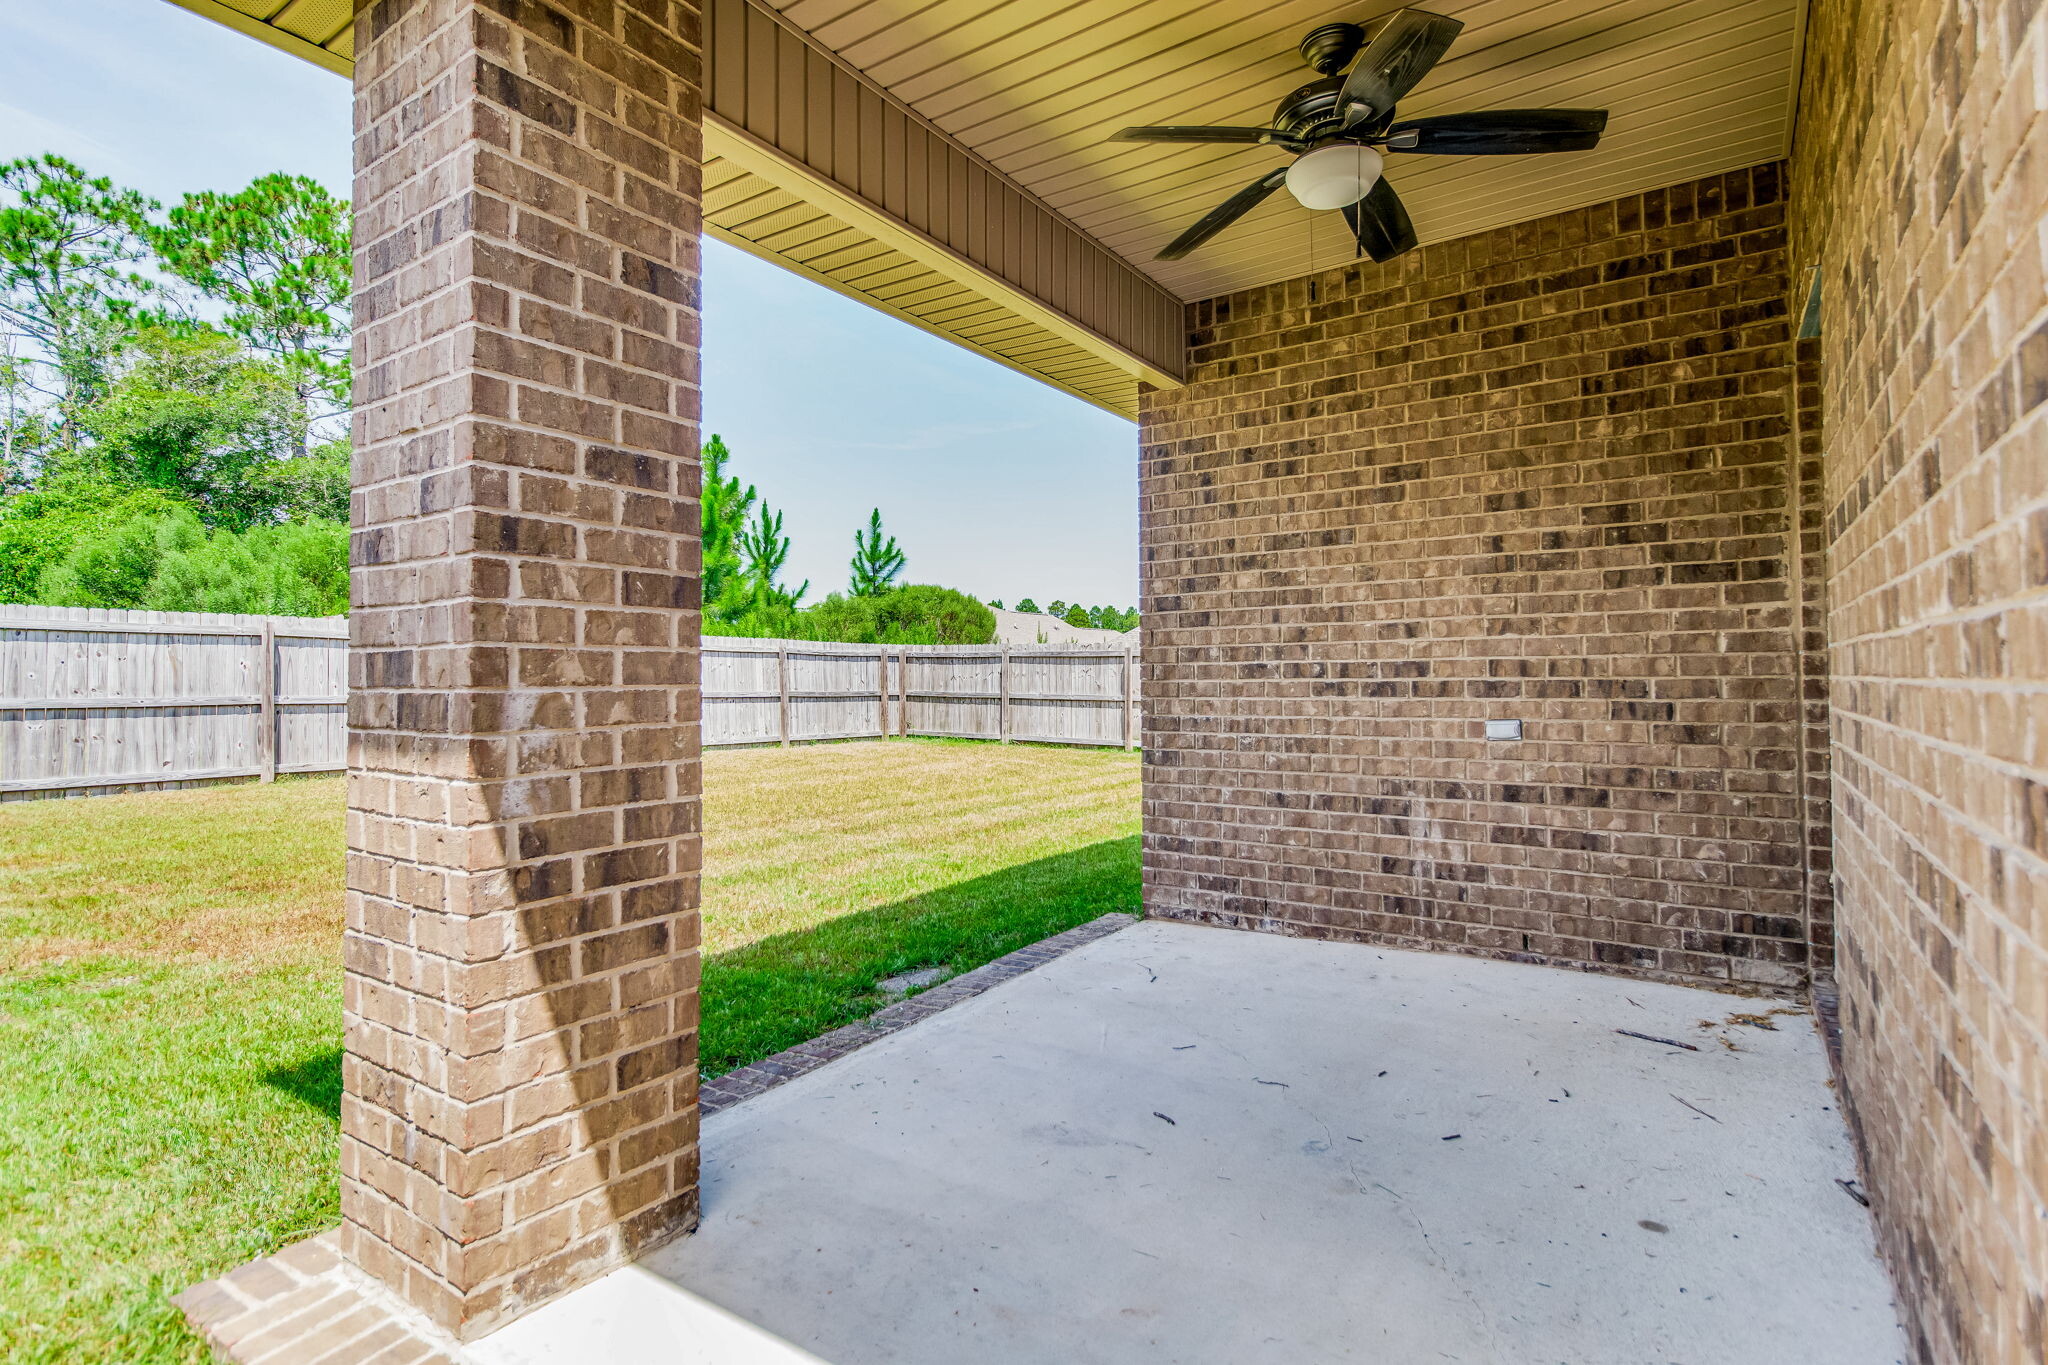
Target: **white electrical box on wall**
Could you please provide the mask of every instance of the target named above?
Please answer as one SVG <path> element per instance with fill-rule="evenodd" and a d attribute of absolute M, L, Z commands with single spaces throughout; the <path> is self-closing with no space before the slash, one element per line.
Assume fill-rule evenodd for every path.
<path fill-rule="evenodd" d="M 1522 738 L 1522 721 L 1518 719 L 1490 719 L 1485 722 L 1486 728 L 1486 739 L 1491 740 L 1518 740 Z"/>

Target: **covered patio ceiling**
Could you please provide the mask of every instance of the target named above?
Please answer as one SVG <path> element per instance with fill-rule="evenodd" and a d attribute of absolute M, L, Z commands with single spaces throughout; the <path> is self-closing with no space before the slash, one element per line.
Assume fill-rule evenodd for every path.
<path fill-rule="evenodd" d="M 1135 417 L 1140 384 L 1174 386 L 1183 374 L 1181 304 L 1343 265 L 1354 252 L 1340 221 L 1279 195 L 1183 261 L 1152 260 L 1162 243 L 1284 155 L 1270 148 L 1108 143 L 1107 136 L 1128 123 L 1263 123 L 1280 97 L 1312 76 L 1295 51 L 1303 32 L 1329 20 L 1366 21 L 1399 7 L 1385 3 L 1111 0 L 1079 6 L 1050 0 L 708 0 L 705 7 L 706 103 L 705 227 L 709 233 L 1105 408 Z M 1466 27 L 1448 56 L 1401 107 L 1404 116 L 1531 105 L 1607 107 L 1613 114 L 1601 148 L 1564 157 L 1395 157 L 1389 171 L 1428 244 L 1782 157 L 1790 146 L 1805 0 L 1618 0 L 1432 0 Z M 351 0 L 173 0 L 339 73 L 352 68 Z"/>
<path fill-rule="evenodd" d="M 1033 0 L 931 5 L 928 0 L 766 0 L 796 25 L 1185 301 L 1209 297 L 1344 265 L 1354 248 L 1336 215 L 1311 213 L 1281 194 L 1183 261 L 1154 262 L 1151 255 L 1204 212 L 1285 157 L 1277 148 L 1108 143 L 1108 135 L 1130 124 L 1264 125 L 1281 97 L 1313 77 L 1296 50 L 1306 31 L 1335 19 L 1363 23 L 1400 5 L 1311 0 L 1248 4 L 1227 0 L 1114 0 L 1078 5 Z M 1428 244 L 1782 157 L 1788 152 L 1803 6 L 1798 0 L 1425 0 L 1416 7 L 1453 16 L 1466 26 L 1449 53 L 1401 105 L 1402 117 L 1513 107 L 1607 107 L 1613 115 L 1599 150 L 1568 157 L 1402 157 L 1389 170 Z"/>

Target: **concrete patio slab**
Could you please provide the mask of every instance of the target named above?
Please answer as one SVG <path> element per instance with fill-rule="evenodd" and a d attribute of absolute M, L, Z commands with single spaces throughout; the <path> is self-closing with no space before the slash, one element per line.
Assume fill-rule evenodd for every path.
<path fill-rule="evenodd" d="M 1149 922 L 1109 936 L 707 1120 L 701 1230 L 467 1348 L 478 1365 L 740 1362 L 1429 1361 L 1590 1365 L 1874 1365 L 1906 1354 L 1864 1210 L 1835 1183 L 1856 1173 L 1810 1015 L 1711 992 L 1478 960 Z M 1691 1042 L 1693 1052 L 1616 1031 Z"/>

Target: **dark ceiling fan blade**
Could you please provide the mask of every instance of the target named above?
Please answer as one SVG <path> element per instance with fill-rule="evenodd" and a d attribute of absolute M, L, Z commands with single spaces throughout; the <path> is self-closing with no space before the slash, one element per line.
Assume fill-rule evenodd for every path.
<path fill-rule="evenodd" d="M 1397 102 L 1437 63 L 1462 30 L 1462 22 L 1423 10 L 1403 9 L 1391 16 L 1370 39 L 1344 83 L 1338 101 L 1346 131 L 1388 118 Z"/>
<path fill-rule="evenodd" d="M 1388 181 L 1382 176 L 1363 199 L 1341 210 L 1353 230 L 1359 250 L 1377 262 L 1385 262 L 1414 248 L 1418 241 L 1413 225 L 1401 200 Z"/>
<path fill-rule="evenodd" d="M 1180 259 L 1250 211 L 1284 183 L 1287 171 L 1283 167 L 1264 176 L 1242 189 L 1208 213 L 1158 253 L 1155 259 L 1164 260 Z"/>
<path fill-rule="evenodd" d="M 1505 155 L 1587 150 L 1596 146 L 1608 119 L 1607 111 L 1584 109 L 1510 109 L 1428 117 L 1397 122 L 1387 130 L 1386 146 L 1390 149 L 1428 154 Z"/>
<path fill-rule="evenodd" d="M 1213 143 L 1270 143 L 1290 147 L 1298 146 L 1298 141 L 1291 134 L 1276 128 L 1217 126 L 1141 126 L 1125 128 L 1112 135 L 1108 140 L 1122 142 Z"/>

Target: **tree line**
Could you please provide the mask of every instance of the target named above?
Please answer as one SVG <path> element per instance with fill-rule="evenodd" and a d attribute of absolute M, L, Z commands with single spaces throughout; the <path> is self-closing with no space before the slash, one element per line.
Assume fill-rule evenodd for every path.
<path fill-rule="evenodd" d="M 347 610 L 348 445 L 341 421 L 348 405 L 349 206 L 309 178 L 267 174 L 238 191 L 192 193 L 169 207 L 48 154 L 0 164 L 0 600 L 78 606 L 323 615 Z"/>
<path fill-rule="evenodd" d="M 899 584 L 908 556 L 886 530 L 878 507 L 855 533 L 847 588 L 807 607 L 808 581 L 790 589 L 781 579 L 791 551 L 782 516 L 732 470 L 730 448 L 714 433 L 703 448 L 703 597 L 705 634 L 869 643 L 938 644 L 982 644 L 992 641 L 1001 600 L 986 604 L 966 593 L 933 584 Z M 1073 605 L 1055 600 L 1046 611 L 1070 624 L 1123 631 L 1137 628 L 1137 610 Z M 1027 597 L 1015 609 L 1033 613 L 1040 609 Z"/>
<path fill-rule="evenodd" d="M 704 634 L 872 643 L 937 644 L 984 644 L 994 636 L 994 616 L 986 605 L 966 593 L 936 585 L 899 583 L 908 557 L 884 528 L 879 508 L 855 534 L 847 588 L 805 607 L 809 581 L 790 589 L 782 577 L 790 552 L 790 539 L 783 531 L 783 517 L 731 469 L 731 452 L 721 437 L 714 433 L 703 446 L 702 503 Z"/>
<path fill-rule="evenodd" d="M 350 217 L 349 204 L 308 178 L 270 173 L 233 192 L 193 192 L 169 207 L 53 154 L 0 163 L 0 601 L 68 606 L 301 615 L 339 614 L 348 610 Z M 901 582 L 908 560 L 876 509 L 856 532 L 846 588 L 806 605 L 811 585 L 783 582 L 791 545 L 780 514 L 731 468 L 731 450 L 714 434 L 702 449 L 703 629 L 709 634 L 908 644 L 988 643 L 995 627 L 989 606 L 953 588 Z M 1053 602 L 1050 613 L 1074 624 L 1131 629 L 1137 612 Z"/>
<path fill-rule="evenodd" d="M 1139 613 L 1135 607 L 1122 609 L 1111 606 L 1084 606 L 1078 603 L 1070 604 L 1055 598 L 1042 608 L 1030 597 L 1018 599 L 1012 610 L 1025 613 L 1043 613 L 1076 627 L 1101 629 L 1125 632 L 1136 629 L 1139 623 Z M 1005 609 L 1002 601 L 996 600 L 989 605 L 996 610 Z"/>

